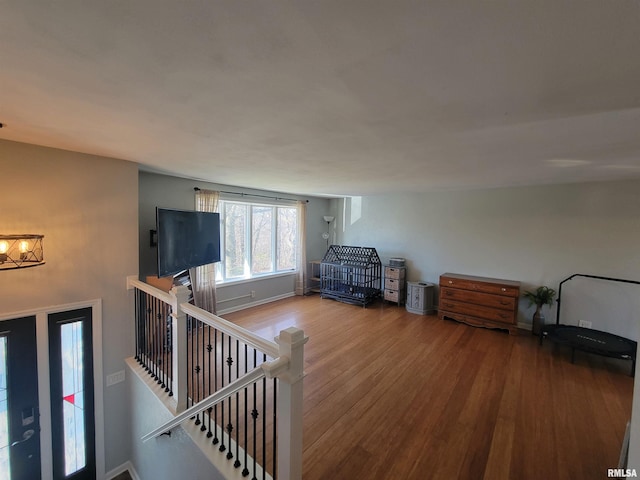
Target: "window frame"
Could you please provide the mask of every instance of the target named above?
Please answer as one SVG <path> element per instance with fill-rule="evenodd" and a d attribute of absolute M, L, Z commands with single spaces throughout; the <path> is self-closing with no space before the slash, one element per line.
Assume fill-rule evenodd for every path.
<path fill-rule="evenodd" d="M 220 215 L 220 232 L 221 260 L 216 265 L 216 285 L 220 286 L 251 281 L 254 280 L 296 274 L 299 269 L 298 254 L 299 256 L 300 227 L 299 205 L 274 202 L 259 202 L 225 198 L 220 198 L 218 205 L 218 211 Z M 244 233 L 245 250 L 244 255 L 244 271 L 241 276 L 227 277 L 226 265 L 227 231 L 227 205 L 239 205 L 245 208 Z M 253 241 L 254 227 L 253 223 L 254 207 L 269 207 L 271 211 L 270 253 L 271 271 L 256 274 L 253 270 Z M 294 210 L 296 216 L 294 256 L 294 268 L 278 269 L 279 260 L 278 253 L 279 230 L 278 225 L 279 216 L 277 211 L 282 208 Z"/>

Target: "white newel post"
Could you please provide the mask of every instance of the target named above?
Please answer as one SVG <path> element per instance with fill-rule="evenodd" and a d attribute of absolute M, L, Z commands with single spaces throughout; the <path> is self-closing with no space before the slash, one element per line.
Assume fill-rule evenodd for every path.
<path fill-rule="evenodd" d="M 175 286 L 170 290 L 171 295 L 175 297 L 175 302 L 172 308 L 172 353 L 173 397 L 177 404 L 176 409 L 176 413 L 180 413 L 187 409 L 187 337 L 186 314 L 179 306 L 183 303 L 187 303 L 189 299 L 189 289 L 185 286 Z"/>
<path fill-rule="evenodd" d="M 275 340 L 279 347 L 279 354 L 290 359 L 288 372 L 278 376 L 279 381 L 277 422 L 278 442 L 277 449 L 277 477 L 282 480 L 300 480 L 302 476 L 303 413 L 304 345 L 308 340 L 303 331 L 294 327 L 291 327 L 281 331 L 279 335 Z"/>

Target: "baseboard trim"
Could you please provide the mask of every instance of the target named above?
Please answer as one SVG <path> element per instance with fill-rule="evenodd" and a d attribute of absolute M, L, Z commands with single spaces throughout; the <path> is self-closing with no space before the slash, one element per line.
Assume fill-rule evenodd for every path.
<path fill-rule="evenodd" d="M 126 461 L 126 462 L 119 466 L 113 469 L 105 474 L 105 479 L 110 480 L 126 471 L 128 471 L 133 480 L 140 480 L 140 478 L 135 470 L 132 463 L 130 461 Z"/>
<path fill-rule="evenodd" d="M 517 328 L 523 330 L 531 331 L 532 329 L 532 324 L 530 323 L 517 322 Z"/>
<path fill-rule="evenodd" d="M 277 301 L 295 296 L 295 292 L 290 292 L 288 293 L 260 300 L 253 302 L 245 303 L 245 304 L 220 310 L 216 313 L 221 316 L 230 313 L 246 309 L 265 304 Z"/>

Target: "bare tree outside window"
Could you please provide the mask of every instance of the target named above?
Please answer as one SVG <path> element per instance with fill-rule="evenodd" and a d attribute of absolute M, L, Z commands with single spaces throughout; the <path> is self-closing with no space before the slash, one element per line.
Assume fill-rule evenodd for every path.
<path fill-rule="evenodd" d="M 252 273 L 257 274 L 272 272 L 274 264 L 273 259 L 272 238 L 273 224 L 273 207 L 263 206 L 252 206 Z"/>
<path fill-rule="evenodd" d="M 226 278 L 240 278 L 245 276 L 245 263 L 247 251 L 246 247 L 247 229 L 247 206 L 235 203 L 229 203 L 224 205 L 224 243 L 225 247 L 224 251 L 225 275 Z"/>
<path fill-rule="evenodd" d="M 245 203 L 220 200 L 223 231 L 224 255 L 218 271 L 218 281 L 239 279 L 293 271 L 297 269 L 298 215 L 297 207 Z"/>
<path fill-rule="evenodd" d="M 277 229 L 278 234 L 277 245 L 278 249 L 277 256 L 278 264 L 277 266 L 278 270 L 292 270 L 296 268 L 297 236 L 298 232 L 297 219 L 297 212 L 296 208 L 278 208 Z"/>

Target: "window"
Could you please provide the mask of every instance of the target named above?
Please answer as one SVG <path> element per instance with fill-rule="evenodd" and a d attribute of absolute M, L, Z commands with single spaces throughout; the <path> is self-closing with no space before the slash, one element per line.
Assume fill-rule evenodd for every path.
<path fill-rule="evenodd" d="M 49 342 L 52 433 L 53 443 L 53 475 L 55 479 L 84 480 L 96 479 L 95 451 L 95 418 L 93 385 L 92 308 L 86 308 L 72 311 L 49 314 Z"/>
<path fill-rule="evenodd" d="M 298 211 L 297 207 L 265 204 L 256 204 L 234 201 L 221 200 L 219 209 L 221 217 L 221 261 L 217 266 L 216 279 L 218 283 L 251 278 L 273 274 L 295 271 L 297 262 L 298 228 Z"/>

